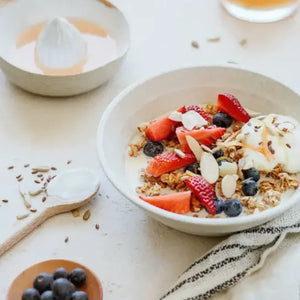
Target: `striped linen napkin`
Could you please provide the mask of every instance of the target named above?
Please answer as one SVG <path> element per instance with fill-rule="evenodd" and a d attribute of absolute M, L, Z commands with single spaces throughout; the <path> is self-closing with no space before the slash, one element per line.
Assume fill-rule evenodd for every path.
<path fill-rule="evenodd" d="M 277 249 L 288 233 L 295 233 L 300 232 L 300 204 L 298 207 L 288 211 L 282 216 L 272 221 L 258 227 L 234 234 L 222 242 L 196 261 L 182 274 L 174 285 L 161 298 L 161 300 L 204 300 L 209 298 L 224 290 L 237 284 L 245 277 L 251 274 L 262 267 L 268 255 Z"/>

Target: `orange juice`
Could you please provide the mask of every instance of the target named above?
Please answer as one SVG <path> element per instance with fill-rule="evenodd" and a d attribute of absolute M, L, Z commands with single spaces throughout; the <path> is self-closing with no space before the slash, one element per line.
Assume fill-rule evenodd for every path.
<path fill-rule="evenodd" d="M 235 4 L 243 6 L 250 9 L 271 9 L 279 7 L 288 5 L 297 1 L 295 0 L 229 0 L 229 2 L 231 2 Z"/>

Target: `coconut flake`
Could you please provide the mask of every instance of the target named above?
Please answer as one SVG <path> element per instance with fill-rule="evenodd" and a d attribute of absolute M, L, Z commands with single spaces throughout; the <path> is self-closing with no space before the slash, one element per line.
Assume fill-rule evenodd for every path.
<path fill-rule="evenodd" d="M 231 162 L 223 161 L 219 167 L 219 170 L 220 176 L 225 177 L 226 175 L 230 175 L 237 174 L 238 168 L 237 163 L 235 162 Z"/>
<path fill-rule="evenodd" d="M 232 175 L 226 175 L 222 180 L 221 184 L 222 192 L 225 197 L 230 198 L 235 192 L 237 184 L 236 181 L 235 177 Z"/>
<path fill-rule="evenodd" d="M 203 151 L 197 140 L 191 136 L 186 135 L 186 140 L 187 142 L 189 147 L 195 156 L 197 161 L 199 162 Z"/>
<path fill-rule="evenodd" d="M 207 125 L 207 122 L 201 115 L 194 111 L 189 111 L 183 114 L 182 115 L 182 122 L 185 128 L 189 130 L 191 130 L 195 127 L 197 127 L 199 128 L 205 125 Z"/>
<path fill-rule="evenodd" d="M 175 111 L 171 113 L 168 118 L 171 120 L 178 122 L 181 122 L 182 120 L 182 113 L 177 111 Z"/>
<path fill-rule="evenodd" d="M 184 152 L 179 149 L 174 149 L 174 153 L 177 153 L 175 154 L 182 158 L 185 158 L 186 156 Z"/>
<path fill-rule="evenodd" d="M 203 152 L 201 156 L 200 163 L 201 174 L 208 182 L 212 184 L 216 182 L 218 180 L 219 176 L 219 167 L 217 162 L 213 155 L 209 153 L 205 152 Z"/>

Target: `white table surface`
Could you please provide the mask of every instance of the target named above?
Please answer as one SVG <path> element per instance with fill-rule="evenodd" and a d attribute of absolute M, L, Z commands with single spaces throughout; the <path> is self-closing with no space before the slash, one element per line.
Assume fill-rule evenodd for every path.
<path fill-rule="evenodd" d="M 20 271 L 34 263 L 51 258 L 64 258 L 79 261 L 94 270 L 102 280 L 105 299 L 157 299 L 161 294 L 192 261 L 219 241 L 219 238 L 206 238 L 187 235 L 168 228 L 151 219 L 121 196 L 106 179 L 98 163 L 95 138 L 97 125 L 103 111 L 112 98 L 127 86 L 132 83 L 167 70 L 190 65 L 228 64 L 227 61 L 236 61 L 240 67 L 260 72 L 279 80 L 300 92 L 299 78 L 300 14 L 296 14 L 287 20 L 272 24 L 252 24 L 236 20 L 223 11 L 217 0 L 129 0 L 123 1 L 115 0 L 115 4 L 120 7 L 128 19 L 130 25 L 132 42 L 127 58 L 119 73 L 107 84 L 101 88 L 81 96 L 65 99 L 49 99 L 29 94 L 9 84 L 4 75 L 0 72 L 0 183 L 1 197 L 10 199 L 10 206 L 16 199 L 15 181 L 11 181 L 19 171 L 8 171 L 7 166 L 13 165 L 22 167 L 24 163 L 54 165 L 61 169 L 66 165 L 66 160 L 73 160 L 71 166 L 84 166 L 98 169 L 101 176 L 101 196 L 89 205 L 92 213 L 91 218 L 86 222 L 69 214 L 60 215 L 50 220 L 0 258 L 0 298 L 3 299 L 12 280 Z M 207 43 L 206 38 L 221 36 L 220 43 Z M 195 50 L 190 44 L 192 40 L 198 41 L 200 48 Z M 247 45 L 241 46 L 238 41 L 247 38 Z M 101 226 L 99 232 L 95 228 L 96 222 Z M 16 218 L 5 213 L 5 218 Z M 68 235 L 69 243 L 63 242 Z M 0 233 L 7 229 L 0 228 Z"/>

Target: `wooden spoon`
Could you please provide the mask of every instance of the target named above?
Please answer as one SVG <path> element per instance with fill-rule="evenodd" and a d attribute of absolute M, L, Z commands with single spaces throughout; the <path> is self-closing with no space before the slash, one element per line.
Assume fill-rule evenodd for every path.
<path fill-rule="evenodd" d="M 73 210 L 85 204 L 93 198 L 97 193 L 100 186 L 99 177 L 93 172 L 87 169 L 75 169 L 73 170 L 65 171 L 53 179 L 49 184 L 47 188 L 47 200 L 41 205 L 36 213 L 33 213 L 24 219 L 16 221 L 6 234 L 0 236 L 0 256 L 46 220 L 55 215 Z"/>
<path fill-rule="evenodd" d="M 64 267 L 67 271 L 71 272 L 75 268 L 81 268 L 86 271 L 87 277 L 87 282 L 81 287 L 77 290 L 81 290 L 87 293 L 89 300 L 103 300 L 103 291 L 102 286 L 100 281 L 95 274 L 84 266 L 72 261 L 64 260 L 46 260 L 48 261 L 41 262 L 32 266 L 20 273 L 18 277 L 14 280 L 9 289 L 6 300 L 21 300 L 23 292 L 27 289 L 32 288 L 34 279 L 37 275 L 44 272 L 48 273 L 53 274 L 57 268 Z"/>

